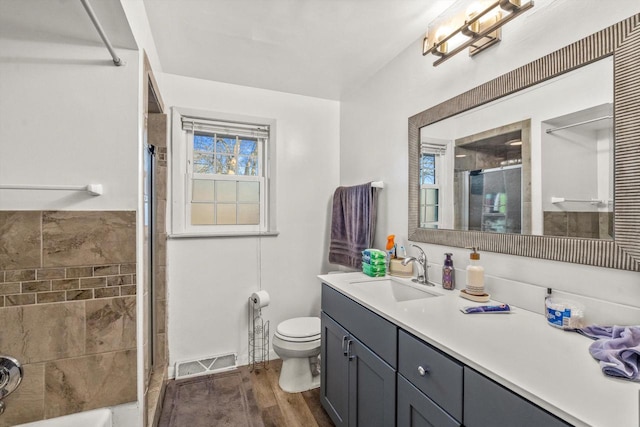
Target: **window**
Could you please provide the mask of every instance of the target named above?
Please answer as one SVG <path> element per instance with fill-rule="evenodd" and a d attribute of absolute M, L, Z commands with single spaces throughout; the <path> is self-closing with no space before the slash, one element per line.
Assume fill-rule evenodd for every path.
<path fill-rule="evenodd" d="M 174 149 L 182 158 L 175 160 L 173 176 L 179 185 L 173 186 L 174 234 L 261 234 L 269 231 L 269 165 L 272 125 L 263 120 L 253 123 L 249 121 L 205 118 L 200 115 L 190 115 L 174 110 L 174 137 Z"/>
<path fill-rule="evenodd" d="M 432 144 L 423 142 L 420 157 L 420 217 L 419 219 L 421 228 L 439 228 L 440 222 L 440 211 L 441 163 L 441 154 L 444 154 L 445 149 L 445 145 Z"/>

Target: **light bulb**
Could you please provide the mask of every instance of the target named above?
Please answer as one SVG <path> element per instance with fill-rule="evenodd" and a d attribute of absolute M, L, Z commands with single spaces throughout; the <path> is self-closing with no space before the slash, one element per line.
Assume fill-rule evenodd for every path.
<path fill-rule="evenodd" d="M 478 2 L 472 4 L 466 9 L 465 17 L 467 22 L 471 20 L 477 16 L 482 10 L 482 8 Z M 480 29 L 480 21 L 476 21 L 469 25 L 463 28 L 461 32 L 467 36 L 471 37 L 478 33 Z"/>
<path fill-rule="evenodd" d="M 436 32 L 435 36 L 435 40 L 436 44 L 440 43 L 443 40 L 449 35 L 451 31 L 449 27 L 445 26 L 441 26 Z M 449 43 L 445 42 L 440 44 L 436 50 L 435 54 L 440 56 L 444 55 L 448 53 L 448 44 Z"/>

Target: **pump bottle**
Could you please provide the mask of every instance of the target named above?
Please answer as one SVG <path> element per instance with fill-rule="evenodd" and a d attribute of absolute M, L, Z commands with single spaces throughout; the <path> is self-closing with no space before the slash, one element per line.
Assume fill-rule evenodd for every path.
<path fill-rule="evenodd" d="M 445 258 L 443 267 L 442 276 L 442 283 L 443 289 L 450 290 L 455 289 L 455 270 L 453 266 L 452 253 L 445 253 L 446 258 Z"/>
<path fill-rule="evenodd" d="M 479 296 L 484 295 L 484 269 L 480 264 L 479 266 L 480 255 L 477 251 L 477 248 L 473 247 L 473 251 L 470 255 L 470 263 L 466 269 L 466 279 L 467 277 L 466 292 L 469 294 Z"/>

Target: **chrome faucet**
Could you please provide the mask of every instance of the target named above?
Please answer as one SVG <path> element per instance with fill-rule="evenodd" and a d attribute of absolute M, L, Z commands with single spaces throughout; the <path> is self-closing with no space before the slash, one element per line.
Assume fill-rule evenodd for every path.
<path fill-rule="evenodd" d="M 429 282 L 428 277 L 428 261 L 427 257 L 425 253 L 420 247 L 416 245 L 412 245 L 420 251 L 418 258 L 412 257 L 413 256 L 407 257 L 402 261 L 402 265 L 407 265 L 412 262 L 414 262 L 419 266 L 418 271 L 417 277 L 411 280 L 417 283 L 425 285 L 435 286 Z M 422 274 L 419 273 L 422 271 Z"/>
<path fill-rule="evenodd" d="M 22 366 L 17 360 L 9 356 L 0 355 L 0 415 L 2 415 L 5 410 L 6 406 L 3 399 L 17 389 L 21 382 L 24 374 Z"/>

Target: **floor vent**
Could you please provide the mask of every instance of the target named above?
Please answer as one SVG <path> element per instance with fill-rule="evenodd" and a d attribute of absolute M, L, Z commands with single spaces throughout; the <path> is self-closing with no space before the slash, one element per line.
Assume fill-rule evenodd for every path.
<path fill-rule="evenodd" d="M 176 362 L 176 369 L 175 380 L 198 376 L 207 375 L 214 373 L 233 369 L 237 367 L 237 355 L 233 353 L 209 357 L 208 358 L 185 361 Z"/>

